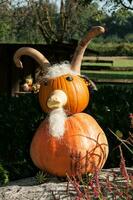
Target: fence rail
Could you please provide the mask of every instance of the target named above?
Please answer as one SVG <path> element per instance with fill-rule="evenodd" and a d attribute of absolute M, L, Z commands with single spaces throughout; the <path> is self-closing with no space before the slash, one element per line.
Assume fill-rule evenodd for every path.
<path fill-rule="evenodd" d="M 103 74 L 104 72 L 102 73 L 102 77 L 96 77 L 94 72 L 94 74 L 91 78 L 95 83 L 104 84 L 108 83 L 111 84 L 133 84 L 133 78 L 131 78 L 131 75 L 133 71 L 133 66 L 127 66 L 129 67 L 123 66 L 120 67 L 114 66 L 114 58 L 111 59 L 106 57 L 94 57 L 85 56 L 83 59 L 82 65 L 81 68 L 83 70 L 85 70 L 85 74 L 86 72 L 89 77 L 89 72 L 90 70 L 92 74 L 92 71 L 97 72 L 96 75 L 98 75 L 98 71 L 100 76 L 102 70 L 103 71 L 105 71 L 105 77 L 104 79 Z M 117 79 L 117 72 L 119 72 L 123 75 L 125 76 L 124 72 L 131 72 L 129 79 L 127 74 L 126 78 L 118 77 Z M 114 77 L 114 73 L 116 72 L 116 77 Z M 111 76 L 111 72 L 113 72 L 112 77 L 110 77 Z M 109 73 L 109 77 L 108 77 L 108 73 Z M 126 59 L 128 59 L 127 57 Z"/>
<path fill-rule="evenodd" d="M 93 65 L 87 64 L 89 65 L 82 65 L 81 68 L 83 70 L 94 70 L 99 71 L 103 70 L 108 71 L 133 71 L 133 67 L 113 67 L 106 65 L 102 66 L 104 65 Z"/>
<path fill-rule="evenodd" d="M 108 60 L 94 59 L 90 59 L 88 58 L 87 60 L 87 56 L 84 60 L 83 58 L 83 63 L 101 63 L 105 64 L 103 63 L 110 64 L 113 66 L 114 61 L 112 60 Z"/>
<path fill-rule="evenodd" d="M 133 84 L 133 79 L 95 79 L 94 77 L 93 81 L 96 83 L 102 84 L 106 83 L 119 84 Z"/>

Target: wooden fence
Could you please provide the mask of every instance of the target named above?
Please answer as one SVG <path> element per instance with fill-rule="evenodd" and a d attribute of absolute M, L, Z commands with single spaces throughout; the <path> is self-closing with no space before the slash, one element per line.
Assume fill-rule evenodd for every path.
<path fill-rule="evenodd" d="M 104 70 L 104 71 L 108 72 L 113 71 L 117 72 L 122 71 L 120 72 L 132 71 L 133 73 L 133 66 L 131 67 L 119 67 L 113 66 L 114 64 L 114 60 L 106 57 L 105 58 L 96 56 L 97 57 L 84 56 L 82 63 L 82 65 L 81 69 L 86 71 L 91 70 L 95 71 L 99 71 L 99 72 Z M 93 81 L 99 84 L 111 83 L 118 84 L 133 84 L 133 77 L 129 79 L 127 78 L 96 78 L 94 76 Z M 88 74 L 89 76 L 89 73 Z"/>

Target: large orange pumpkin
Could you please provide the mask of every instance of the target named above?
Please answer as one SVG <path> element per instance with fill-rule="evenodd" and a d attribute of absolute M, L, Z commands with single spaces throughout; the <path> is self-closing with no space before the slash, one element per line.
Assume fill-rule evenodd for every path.
<path fill-rule="evenodd" d="M 87 107 L 89 100 L 89 92 L 86 81 L 82 78 L 80 76 L 67 74 L 55 78 L 49 79 L 48 79 L 41 84 L 39 94 L 39 101 L 42 108 L 44 112 L 49 112 L 50 110 L 47 106 L 47 101 L 52 92 L 57 89 L 59 90 L 63 90 L 66 94 L 68 99 L 67 103 L 64 108 L 69 114 L 77 113 L 82 111 Z"/>
<path fill-rule="evenodd" d="M 108 152 L 108 145 L 106 137 L 103 131 L 93 117 L 87 114 L 83 113 L 77 113 L 67 118 L 65 126 L 65 130 L 64 135 L 60 138 L 53 137 L 49 132 L 49 125 L 47 120 L 43 121 L 36 132 L 33 138 L 30 149 L 30 154 L 33 161 L 36 166 L 42 170 L 45 170 L 55 175 L 61 176 L 65 176 L 66 174 L 73 175 L 80 171 L 81 175 L 87 172 L 94 172 L 95 168 L 100 169 L 102 168 L 107 158 Z"/>

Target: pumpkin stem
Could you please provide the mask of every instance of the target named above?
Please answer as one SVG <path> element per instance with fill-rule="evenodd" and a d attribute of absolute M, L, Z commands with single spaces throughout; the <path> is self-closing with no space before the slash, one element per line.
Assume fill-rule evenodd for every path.
<path fill-rule="evenodd" d="M 105 29 L 103 27 L 99 26 L 94 26 L 80 42 L 77 47 L 74 54 L 73 58 L 71 62 L 71 69 L 78 72 L 79 74 L 80 72 L 81 64 L 83 57 L 85 51 L 88 45 L 93 38 L 105 32 Z"/>
<path fill-rule="evenodd" d="M 42 55 L 44 54 L 42 54 L 37 50 L 33 48 L 27 47 L 23 47 L 19 49 L 15 52 L 13 59 L 17 67 L 22 68 L 23 68 L 23 65 L 20 59 L 21 56 L 26 55 L 31 57 L 35 59 L 39 64 L 41 68 L 42 73 L 43 72 L 47 70 L 46 69 L 50 64 L 48 60 Z"/>

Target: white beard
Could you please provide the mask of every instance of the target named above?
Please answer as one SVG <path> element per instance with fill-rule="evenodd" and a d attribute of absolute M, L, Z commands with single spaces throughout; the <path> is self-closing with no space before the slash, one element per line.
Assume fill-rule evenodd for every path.
<path fill-rule="evenodd" d="M 64 135 L 65 129 L 65 121 L 67 117 L 67 116 L 63 108 L 56 108 L 58 109 L 53 109 L 55 110 L 51 111 L 48 119 L 49 123 L 49 133 L 54 137 L 60 138 L 60 137 Z"/>

